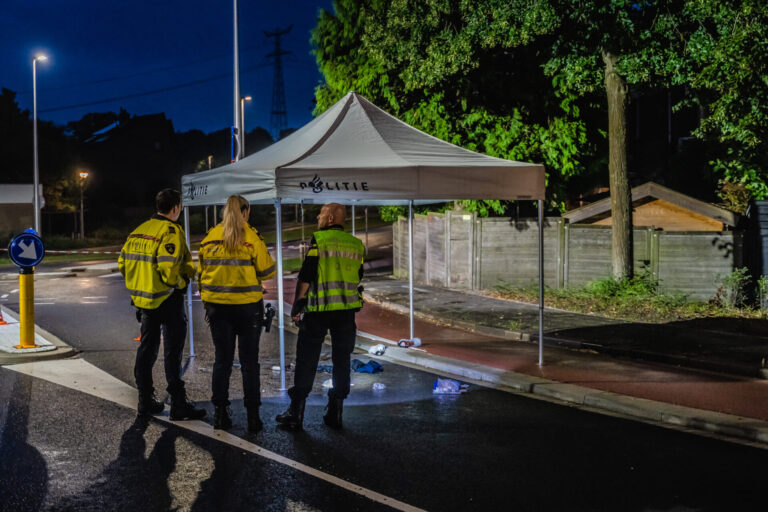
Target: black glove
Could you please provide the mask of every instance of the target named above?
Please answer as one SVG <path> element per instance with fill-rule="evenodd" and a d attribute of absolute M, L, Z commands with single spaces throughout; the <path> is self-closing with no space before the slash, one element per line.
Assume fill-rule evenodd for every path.
<path fill-rule="evenodd" d="M 302 313 L 308 302 L 307 298 L 303 298 L 296 301 L 293 305 L 291 311 L 290 316 L 293 317 Z"/>

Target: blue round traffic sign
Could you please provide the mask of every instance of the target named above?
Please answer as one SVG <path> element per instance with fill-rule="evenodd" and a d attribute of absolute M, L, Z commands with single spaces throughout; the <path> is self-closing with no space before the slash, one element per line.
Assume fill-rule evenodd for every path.
<path fill-rule="evenodd" d="M 10 243 L 8 249 L 9 255 L 12 261 L 19 267 L 26 268 L 37 266 L 43 258 L 45 253 L 43 242 L 33 229 L 29 229 L 13 238 Z"/>

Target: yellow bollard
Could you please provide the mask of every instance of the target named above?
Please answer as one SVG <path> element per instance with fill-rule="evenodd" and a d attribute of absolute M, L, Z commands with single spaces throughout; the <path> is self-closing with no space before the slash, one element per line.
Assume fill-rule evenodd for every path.
<path fill-rule="evenodd" d="M 19 349 L 38 348 L 35 344 L 34 301 L 34 268 L 21 268 L 19 276 L 20 310 L 19 320 L 20 322 L 20 344 L 15 347 Z"/>

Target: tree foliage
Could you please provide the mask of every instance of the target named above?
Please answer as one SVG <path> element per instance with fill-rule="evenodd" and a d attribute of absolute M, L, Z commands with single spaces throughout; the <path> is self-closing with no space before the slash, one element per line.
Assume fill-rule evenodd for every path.
<path fill-rule="evenodd" d="M 543 15 L 535 12 L 523 20 L 515 17 L 524 1 L 485 0 L 481 2 L 440 0 L 420 1 L 407 0 L 377 1 L 336 0 L 333 13 L 322 10 L 312 36 L 315 56 L 326 81 L 316 91 L 317 111 L 322 112 L 350 90 L 355 90 L 406 122 L 441 139 L 475 151 L 506 159 L 542 162 L 547 168 L 550 197 L 556 205 L 562 201 L 564 186 L 570 178 L 584 172 L 584 157 L 594 152 L 594 142 L 590 140 L 575 97 L 566 91 L 555 91 L 543 70 L 541 56 L 549 41 L 542 40 L 534 45 L 534 37 L 540 34 Z M 488 210 L 487 205 L 470 203 L 468 207 L 483 213 L 504 211 L 505 205 Z"/>
<path fill-rule="evenodd" d="M 696 95 L 695 101 L 702 107 L 704 116 L 696 135 L 716 144 L 716 153 L 711 164 L 727 181 L 744 184 L 754 198 L 768 199 L 768 3 L 762 0 L 737 0 L 730 2 L 715 0 L 689 0 L 686 13 L 697 26 L 688 39 L 687 52 L 689 59 L 689 82 Z"/>

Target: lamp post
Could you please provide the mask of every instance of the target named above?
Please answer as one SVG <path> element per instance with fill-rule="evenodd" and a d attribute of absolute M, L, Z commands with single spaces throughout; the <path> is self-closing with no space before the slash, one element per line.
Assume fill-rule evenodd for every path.
<path fill-rule="evenodd" d="M 84 221 L 84 187 L 90 172 L 82 171 L 79 172 L 80 182 L 80 237 L 83 241 L 85 236 Z"/>
<path fill-rule="evenodd" d="M 240 122 L 241 124 L 239 128 L 239 149 L 240 153 L 239 158 L 245 157 L 245 147 L 244 143 L 245 131 L 244 108 L 245 101 L 251 101 L 252 97 L 250 96 L 246 96 L 240 98 Z"/>
<path fill-rule="evenodd" d="M 36 65 L 37 61 L 43 61 L 47 60 L 47 56 L 38 53 L 33 59 L 32 65 L 33 69 L 33 145 L 34 151 L 33 162 L 33 193 L 34 215 L 34 227 L 36 232 L 40 235 L 40 215 L 39 192 L 39 176 L 38 153 L 37 118 L 36 95 Z"/>

